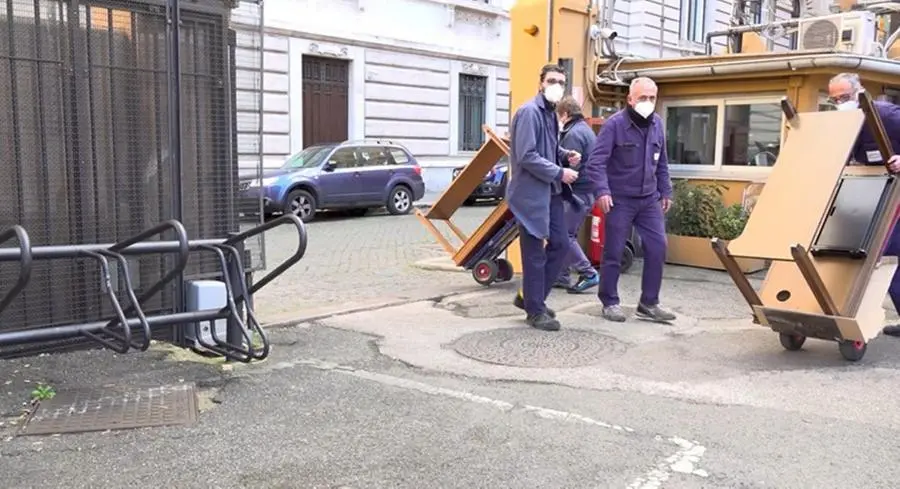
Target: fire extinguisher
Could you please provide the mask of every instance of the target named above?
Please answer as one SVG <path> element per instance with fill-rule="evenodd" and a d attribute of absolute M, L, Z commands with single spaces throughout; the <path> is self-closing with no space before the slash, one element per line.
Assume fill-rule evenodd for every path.
<path fill-rule="evenodd" d="M 593 207 L 591 213 L 590 241 L 588 253 L 588 257 L 593 266 L 597 266 L 601 263 L 605 239 L 604 223 L 605 215 L 601 209 L 598 200 Z"/>

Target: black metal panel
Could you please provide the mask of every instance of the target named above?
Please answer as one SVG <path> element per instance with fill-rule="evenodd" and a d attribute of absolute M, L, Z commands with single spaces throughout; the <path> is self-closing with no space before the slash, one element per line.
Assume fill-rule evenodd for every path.
<path fill-rule="evenodd" d="M 484 133 L 481 126 L 485 123 L 486 103 L 486 77 L 466 74 L 460 74 L 459 87 L 459 150 L 464 151 L 477 151 L 484 142 Z"/>
<path fill-rule="evenodd" d="M 0 114 L 0 146 L 4 151 L 0 174 L 0 230 L 16 223 L 26 228 L 35 246 L 117 242 L 168 219 L 182 220 L 191 239 L 221 239 L 239 230 L 235 205 L 237 163 L 234 153 L 233 69 L 227 40 L 230 5 L 215 0 L 182 3 L 180 23 L 169 21 L 165 2 L 34 0 L 5 0 L 0 9 Z M 113 317 L 113 309 L 105 298 L 96 261 L 87 259 L 36 262 L 29 286 L 0 316 L 0 332 L 93 321 Z M 172 260 L 158 254 L 128 258 L 136 293 L 158 280 Z M 183 304 L 175 282 L 162 293 L 142 305 L 145 312 L 178 310 Z M 197 255 L 185 271 L 186 278 L 219 273 L 216 260 Z M 0 263 L 0 284 L 14 283 L 17 271 L 15 263 Z M 171 39 L 181 38 L 177 72 L 169 65 Z M 180 121 L 180 152 L 172 141 L 173 117 Z M 174 78 L 180 99 L 177 114 L 170 111 Z M 120 279 L 114 275 L 113 287 L 123 289 Z"/>

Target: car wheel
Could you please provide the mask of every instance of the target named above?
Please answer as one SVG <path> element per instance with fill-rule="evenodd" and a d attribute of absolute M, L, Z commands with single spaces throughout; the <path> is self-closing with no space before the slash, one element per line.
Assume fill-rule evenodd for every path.
<path fill-rule="evenodd" d="M 413 199 L 412 194 L 409 188 L 403 185 L 398 185 L 392 189 L 386 205 L 388 212 L 393 215 L 397 215 L 408 214 L 411 210 L 413 206 Z"/>
<path fill-rule="evenodd" d="M 312 220 L 316 213 L 316 203 L 315 199 L 311 193 L 302 189 L 298 189 L 293 191 L 287 196 L 284 213 L 289 214 L 293 214 L 297 216 L 304 222 L 308 222 Z"/>

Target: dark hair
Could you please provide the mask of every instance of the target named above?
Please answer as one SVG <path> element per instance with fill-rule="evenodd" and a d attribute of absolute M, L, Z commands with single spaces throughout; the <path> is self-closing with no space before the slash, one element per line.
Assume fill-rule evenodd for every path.
<path fill-rule="evenodd" d="M 542 67 L 540 74 L 540 82 L 546 81 L 545 80 L 546 75 L 551 72 L 558 73 L 566 76 L 566 71 L 560 66 L 556 64 L 547 64 Z"/>
<path fill-rule="evenodd" d="M 556 106 L 556 110 L 557 114 L 567 114 L 571 117 L 582 115 L 582 108 L 576 99 L 572 95 L 567 95 L 558 102 Z"/>

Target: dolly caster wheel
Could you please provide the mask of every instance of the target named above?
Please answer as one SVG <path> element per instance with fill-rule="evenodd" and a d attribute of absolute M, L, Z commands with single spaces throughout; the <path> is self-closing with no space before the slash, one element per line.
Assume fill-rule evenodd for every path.
<path fill-rule="evenodd" d="M 514 272 L 512 264 L 507 260 L 503 258 L 497 258 L 496 263 L 498 272 L 497 273 L 497 281 L 502 282 L 506 282 L 511 280 L 514 276 Z"/>
<path fill-rule="evenodd" d="M 861 341 L 847 340 L 839 341 L 839 351 L 846 361 L 847 360 L 853 362 L 861 360 L 864 356 L 867 348 L 867 344 Z"/>
<path fill-rule="evenodd" d="M 798 334 L 794 334 L 780 333 L 779 338 L 782 346 L 787 350 L 791 351 L 795 351 L 800 350 L 805 342 L 806 337 Z"/>
<path fill-rule="evenodd" d="M 472 275 L 476 282 L 484 286 L 489 286 L 497 279 L 498 269 L 497 262 L 485 260 L 481 260 L 476 263 L 472 270 Z"/>

